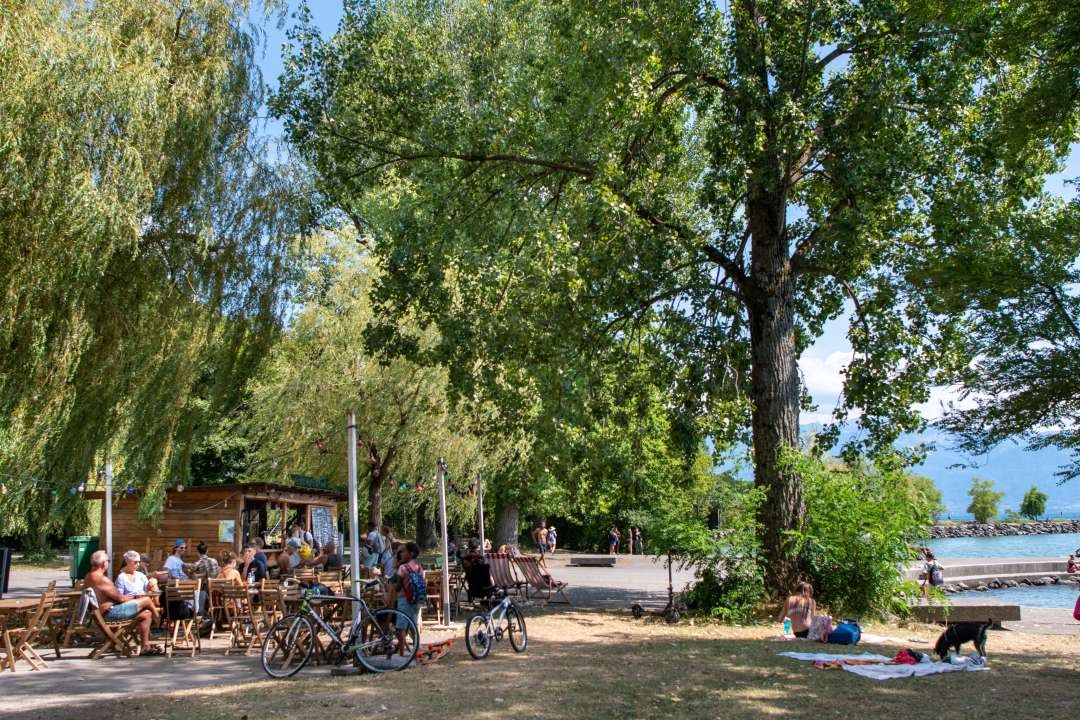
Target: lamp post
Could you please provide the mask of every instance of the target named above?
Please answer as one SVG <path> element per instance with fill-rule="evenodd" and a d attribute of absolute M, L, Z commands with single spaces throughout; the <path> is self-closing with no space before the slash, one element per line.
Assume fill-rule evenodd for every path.
<path fill-rule="evenodd" d="M 351 410 L 347 414 L 347 484 L 348 490 L 351 580 L 352 594 L 356 597 L 361 597 L 360 555 L 357 477 L 357 446 L 355 413 Z M 359 603 L 353 603 L 353 619 L 354 625 L 357 620 L 360 609 Z"/>
<path fill-rule="evenodd" d="M 110 578 L 114 577 L 113 558 L 112 523 L 113 490 L 111 461 L 106 457 L 105 468 L 105 549 L 109 560 L 108 571 Z"/>
<path fill-rule="evenodd" d="M 482 474 L 478 473 L 477 478 L 478 519 L 479 527 L 479 537 L 482 554 L 485 551 L 485 523 L 483 497 L 483 485 Z"/>
<path fill-rule="evenodd" d="M 449 625 L 450 614 L 449 581 L 449 565 L 445 485 L 446 467 L 444 459 L 440 457 L 437 462 L 437 475 L 439 487 L 440 515 L 442 538 L 442 553 L 443 557 L 442 570 L 442 602 L 445 618 L 445 623 Z"/>

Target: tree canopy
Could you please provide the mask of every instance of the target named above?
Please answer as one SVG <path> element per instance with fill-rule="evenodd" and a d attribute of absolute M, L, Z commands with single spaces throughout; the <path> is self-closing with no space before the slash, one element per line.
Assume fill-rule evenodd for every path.
<path fill-rule="evenodd" d="M 250 4 L 241 0 L 71 2 L 67 0 L 3 0 L 0 4 L 0 343 L 0 469 L 9 477 L 0 500 L 0 532 L 55 530 L 81 500 L 76 491 L 108 452 L 120 471 L 116 482 L 143 488 L 144 512 L 154 512 L 167 485 L 186 481 L 191 449 L 213 415 L 234 407 L 246 378 L 279 330 L 285 286 L 292 270 L 287 249 L 305 222 L 305 204 L 288 169 L 272 166 L 252 127 L 263 96 L 254 56 L 256 42 L 247 21 Z"/>
<path fill-rule="evenodd" d="M 827 321 L 851 307 L 849 339 L 855 351 L 837 416 L 842 421 L 858 409 L 867 448 L 883 447 L 924 422 L 913 406 L 928 399 L 928 385 L 959 366 L 957 317 L 931 302 L 930 270 L 951 246 L 975 245 L 989 220 L 1025 218 L 1046 174 L 1057 168 L 1075 128 L 1075 95 L 1054 97 L 1073 70 L 1057 51 L 1068 52 L 1072 15 L 1042 3 L 958 2 L 802 3 L 748 0 L 719 5 L 669 0 L 654 3 L 388 0 L 348 6 L 337 34 L 324 40 L 302 15 L 275 107 L 295 148 L 312 164 L 325 197 L 374 239 L 373 249 L 385 271 L 376 294 L 375 343 L 411 355 L 417 342 L 394 324 L 405 315 L 440 328 L 439 355 L 459 391 L 513 408 L 523 393 L 540 392 L 543 413 L 558 413 L 548 398 L 573 387 L 586 395 L 599 366 L 633 349 L 649 359 L 674 423 L 720 444 L 750 435 L 757 483 L 766 491 L 760 510 L 770 589 L 779 593 L 800 570 L 791 532 L 800 530 L 805 506 L 798 474 L 779 461 L 784 448 L 798 445 L 798 413 L 805 404 L 796 359 Z M 1061 123 L 1027 111 L 1038 101 Z M 1018 29 L 1037 51 L 1019 47 Z M 1048 25 L 1031 27 L 1033 11 Z"/>

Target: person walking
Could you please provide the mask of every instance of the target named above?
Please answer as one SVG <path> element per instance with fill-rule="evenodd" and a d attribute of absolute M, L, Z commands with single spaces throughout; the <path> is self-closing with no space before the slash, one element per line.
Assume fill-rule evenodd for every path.
<path fill-rule="evenodd" d="M 616 555 L 620 540 L 619 532 L 615 526 L 611 526 L 609 530 L 608 541 L 609 555 Z"/>

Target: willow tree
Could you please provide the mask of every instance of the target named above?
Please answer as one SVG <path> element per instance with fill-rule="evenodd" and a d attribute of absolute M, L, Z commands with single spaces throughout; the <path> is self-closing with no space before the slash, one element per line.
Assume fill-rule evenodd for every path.
<path fill-rule="evenodd" d="M 2 0 L 0 8 L 0 309 L 0 472 L 7 473 L 0 532 L 33 530 L 40 541 L 80 500 L 76 490 L 107 450 L 120 471 L 118 483 L 145 489 L 144 512 L 158 510 L 165 485 L 186 480 L 189 450 L 206 416 L 235 405 L 236 393 L 279 328 L 283 284 L 289 273 L 287 249 L 304 218 L 288 172 L 270 166 L 251 128 L 262 100 L 247 1 L 195 0 L 179 4 L 162 0 L 110 0 L 88 3 L 65 0 Z"/>
<path fill-rule="evenodd" d="M 884 445 L 923 422 L 912 405 L 923 400 L 956 330 L 950 320 L 933 314 L 909 273 L 957 237 L 939 233 L 941 218 L 990 198 L 1018 212 L 1062 154 L 1061 143 L 1043 126 L 1019 147 L 983 145 L 996 121 L 1024 93 L 1043 57 L 1002 43 L 1030 4 L 976 1 L 793 2 L 788 0 L 585 2 L 387 0 L 348 6 L 337 33 L 324 41 L 308 23 L 299 27 L 276 106 L 292 142 L 316 167 L 323 191 L 337 207 L 372 234 L 386 271 L 378 296 L 384 318 L 410 313 L 439 325 L 457 386 L 484 386 L 507 398 L 505 383 L 558 388 L 554 367 L 575 368 L 637 341 L 646 329 L 660 339 L 650 351 L 669 362 L 671 404 L 720 441 L 749 430 L 756 480 L 766 494 L 760 512 L 771 590 L 781 591 L 800 570 L 790 537 L 802 524 L 804 504 L 799 477 L 778 462 L 784 447 L 797 445 L 803 397 L 796 360 L 826 321 L 851 308 L 849 338 L 855 350 L 838 416 L 857 408 L 873 442 Z"/>

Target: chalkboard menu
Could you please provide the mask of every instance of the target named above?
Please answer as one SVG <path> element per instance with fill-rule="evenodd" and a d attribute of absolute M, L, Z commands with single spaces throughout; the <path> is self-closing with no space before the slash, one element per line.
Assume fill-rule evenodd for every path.
<path fill-rule="evenodd" d="M 329 542 L 336 541 L 336 530 L 334 524 L 334 518 L 333 511 L 330 507 L 320 506 L 312 506 L 311 509 L 312 534 L 320 546 L 324 546 Z"/>

